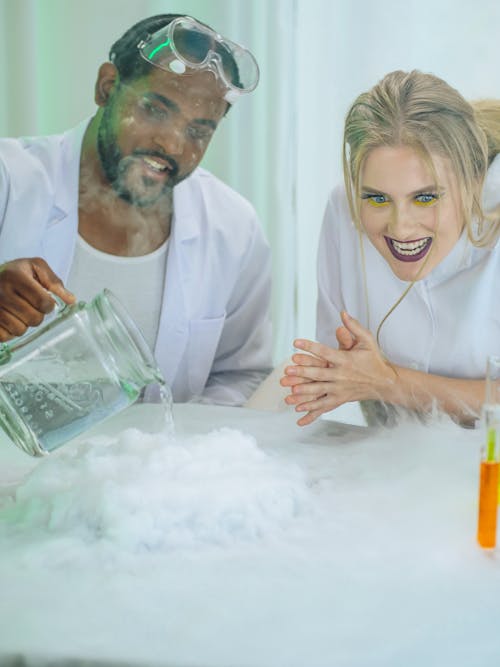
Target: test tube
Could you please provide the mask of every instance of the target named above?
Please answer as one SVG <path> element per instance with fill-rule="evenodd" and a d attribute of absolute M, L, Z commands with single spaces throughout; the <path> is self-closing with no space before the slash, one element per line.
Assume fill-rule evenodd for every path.
<path fill-rule="evenodd" d="M 488 358 L 486 378 L 486 394 L 483 409 L 483 417 L 485 428 L 485 438 L 481 450 L 478 523 L 477 539 L 480 546 L 489 550 L 496 546 L 496 533 L 497 529 L 499 469 L 500 465 L 499 448 L 500 422 L 500 356 L 492 356 Z"/>

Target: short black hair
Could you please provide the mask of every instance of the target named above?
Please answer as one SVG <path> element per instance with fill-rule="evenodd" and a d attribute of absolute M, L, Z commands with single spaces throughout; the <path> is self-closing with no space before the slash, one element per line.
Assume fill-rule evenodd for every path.
<path fill-rule="evenodd" d="M 112 46 L 109 53 L 109 59 L 116 66 L 121 80 L 127 82 L 139 78 L 148 74 L 153 66 L 142 57 L 137 47 L 139 43 L 170 23 L 175 19 L 186 15 L 180 14 L 160 14 L 141 20 L 126 31 Z M 229 75 L 232 83 L 237 87 L 241 86 L 237 64 L 229 51 L 219 44 L 216 49 L 221 58 L 223 68 Z"/>
<path fill-rule="evenodd" d="M 183 15 L 175 14 L 160 14 L 142 20 L 135 24 L 124 33 L 111 47 L 109 54 L 110 61 L 115 65 L 122 80 L 126 82 L 138 78 L 147 74 L 152 66 L 142 58 L 137 47 L 140 42 L 160 29 L 166 26 L 174 20 Z"/>

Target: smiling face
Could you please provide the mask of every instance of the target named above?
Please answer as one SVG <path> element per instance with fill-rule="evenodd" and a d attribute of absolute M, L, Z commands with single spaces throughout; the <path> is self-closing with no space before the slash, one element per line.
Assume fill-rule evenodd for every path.
<path fill-rule="evenodd" d="M 361 174 L 360 185 L 360 217 L 363 230 L 373 245 L 385 259 L 396 276 L 403 281 L 411 281 L 425 278 L 450 252 L 460 237 L 464 226 L 458 189 L 450 166 L 447 160 L 435 154 L 431 154 L 435 175 L 416 150 L 408 146 L 383 146 L 371 150 L 366 157 Z"/>
<path fill-rule="evenodd" d="M 208 146 L 213 134 L 227 107 L 224 94 L 211 72 L 201 72 L 187 76 L 180 76 L 155 69 L 147 76 L 124 85 L 115 80 L 113 89 L 103 106 L 97 137 L 98 152 L 102 169 L 106 179 L 121 198 L 137 206 L 144 207 L 156 204 L 159 199 L 190 174 L 199 164 Z"/>

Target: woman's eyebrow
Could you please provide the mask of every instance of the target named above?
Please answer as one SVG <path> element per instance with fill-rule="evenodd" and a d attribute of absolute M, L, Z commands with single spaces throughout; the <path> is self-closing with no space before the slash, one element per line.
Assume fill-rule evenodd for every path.
<path fill-rule="evenodd" d="M 429 185 L 423 186 L 418 189 L 408 194 L 411 196 L 422 193 L 428 193 L 432 192 L 441 191 L 444 189 L 443 187 L 438 185 L 435 183 Z"/>
<path fill-rule="evenodd" d="M 373 188 L 369 186 L 365 185 L 362 185 L 361 188 L 363 191 L 375 194 L 387 194 L 377 188 Z"/>
<path fill-rule="evenodd" d="M 409 193 L 408 192 L 408 196 L 412 196 L 423 193 L 433 192 L 437 191 L 441 192 L 445 189 L 441 186 L 435 184 L 426 185 L 419 188 Z M 377 188 L 370 187 L 369 185 L 362 185 L 361 187 L 362 191 L 371 193 L 376 194 L 387 194 L 387 193 Z"/>

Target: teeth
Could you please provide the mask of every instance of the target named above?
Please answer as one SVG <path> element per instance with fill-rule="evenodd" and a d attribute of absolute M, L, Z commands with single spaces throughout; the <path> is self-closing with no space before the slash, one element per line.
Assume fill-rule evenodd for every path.
<path fill-rule="evenodd" d="M 168 168 L 166 166 L 158 162 L 152 158 L 145 156 L 144 155 L 143 159 L 146 164 L 153 169 L 157 171 L 164 171 Z"/>
<path fill-rule="evenodd" d="M 391 239 L 391 243 L 397 252 L 403 255 L 409 255 L 409 256 L 418 254 L 428 243 L 429 239 L 427 238 L 422 240 L 413 242 L 407 242 L 407 243 L 395 241 L 396 240 Z"/>

